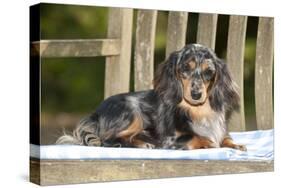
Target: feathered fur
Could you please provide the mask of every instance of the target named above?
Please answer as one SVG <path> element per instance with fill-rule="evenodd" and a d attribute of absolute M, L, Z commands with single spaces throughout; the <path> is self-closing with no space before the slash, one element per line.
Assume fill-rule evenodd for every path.
<path fill-rule="evenodd" d="M 193 149 L 216 147 L 230 147 L 245 150 L 245 146 L 237 145 L 229 141 L 229 137 L 227 130 L 226 123 L 232 111 L 239 106 L 239 96 L 236 90 L 236 86 L 225 63 L 215 55 L 215 53 L 210 49 L 198 44 L 191 44 L 178 51 L 172 53 L 166 61 L 159 65 L 153 81 L 154 89 L 145 91 L 120 94 L 110 97 L 101 103 L 94 113 L 85 118 L 79 123 L 71 136 L 65 135 L 58 139 L 57 144 L 76 144 L 92 146 L 119 147 L 160 148 Z M 228 142 L 223 141 L 228 138 Z"/>

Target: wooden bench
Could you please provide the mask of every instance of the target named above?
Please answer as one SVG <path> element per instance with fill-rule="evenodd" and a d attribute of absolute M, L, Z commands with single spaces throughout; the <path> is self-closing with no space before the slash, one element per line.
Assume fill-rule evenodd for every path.
<path fill-rule="evenodd" d="M 124 180 L 154 178 L 181 177 L 187 176 L 220 174 L 273 171 L 273 161 L 265 162 L 257 161 L 253 162 L 221 161 L 166 160 L 46 160 L 30 159 L 31 181 L 44 185 L 93 182 L 102 181 Z M 105 98 L 118 93 L 129 91 L 132 41 L 133 9 L 109 8 L 108 39 L 72 40 L 48 40 L 34 41 L 32 47 L 32 54 L 40 54 L 41 58 L 64 57 L 83 57 L 106 56 L 105 83 Z M 273 65 L 273 18 L 260 17 L 258 27 L 255 70 L 255 99 L 257 123 L 258 129 L 273 129 L 272 69 Z M 157 15 L 157 10 L 137 10 L 136 36 L 134 58 L 134 87 L 135 91 L 152 88 L 152 82 L 154 71 L 154 49 Z M 230 16 L 228 36 L 226 61 L 230 68 L 235 80 L 239 86 L 239 91 L 241 98 L 241 107 L 239 113 L 234 114 L 230 122 L 230 131 L 245 131 L 244 99 L 243 80 L 244 50 L 247 24 L 247 16 Z M 188 16 L 187 12 L 170 11 L 168 17 L 166 57 L 173 51 L 181 48 L 185 45 Z M 197 42 L 214 49 L 215 47 L 218 14 L 199 14 L 197 37 Z"/>

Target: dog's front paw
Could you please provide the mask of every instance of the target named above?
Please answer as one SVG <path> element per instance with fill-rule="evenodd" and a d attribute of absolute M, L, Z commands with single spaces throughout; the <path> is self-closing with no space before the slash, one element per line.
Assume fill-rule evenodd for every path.
<path fill-rule="evenodd" d="M 247 151 L 247 149 L 245 145 L 239 145 L 235 144 L 233 148 L 241 151 Z"/>
<path fill-rule="evenodd" d="M 167 149 L 177 149 L 176 144 L 175 146 L 176 141 L 176 137 L 174 136 L 170 136 L 168 137 L 164 140 L 162 142 L 162 147 L 160 148 Z"/>
<path fill-rule="evenodd" d="M 222 142 L 221 147 L 226 147 L 236 149 L 242 151 L 247 151 L 247 149 L 245 145 L 239 144 L 234 143 L 231 137 L 227 136 L 229 137 L 224 138 L 224 140 Z"/>
<path fill-rule="evenodd" d="M 150 149 L 154 149 L 155 147 L 155 145 L 150 143 L 143 143 L 139 145 L 139 148 Z"/>

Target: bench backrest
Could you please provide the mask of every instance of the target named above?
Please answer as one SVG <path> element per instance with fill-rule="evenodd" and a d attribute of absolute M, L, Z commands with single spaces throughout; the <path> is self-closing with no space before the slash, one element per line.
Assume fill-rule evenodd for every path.
<path fill-rule="evenodd" d="M 106 56 L 105 81 L 105 98 L 115 94 L 129 91 L 131 60 L 133 17 L 133 9 L 115 8 L 109 8 L 108 28 L 107 39 L 73 40 L 43 40 L 33 43 L 33 49 L 40 53 L 41 57 L 83 57 Z M 273 18 L 259 17 L 256 51 L 255 68 L 255 98 L 257 125 L 258 129 L 269 129 L 273 127 L 273 97 L 272 93 L 273 45 Z M 152 82 L 154 71 L 154 48 L 157 17 L 157 10 L 137 10 L 136 32 L 136 36 L 134 56 L 134 88 L 136 91 L 152 88 Z M 243 75 L 245 42 L 247 25 L 247 16 L 241 16 L 231 15 L 229 19 L 229 24 L 227 42 L 227 50 L 226 61 L 239 88 L 239 93 L 241 97 L 241 103 L 240 112 L 233 115 L 230 122 L 230 131 L 245 131 L 244 96 Z M 185 45 L 188 16 L 188 12 L 182 12 L 170 11 L 168 17 L 166 52 L 166 57 L 173 51 L 180 49 Z M 205 45 L 213 49 L 215 48 L 216 34 L 218 15 L 212 14 L 200 13 L 199 16 L 197 34 L 197 42 Z"/>

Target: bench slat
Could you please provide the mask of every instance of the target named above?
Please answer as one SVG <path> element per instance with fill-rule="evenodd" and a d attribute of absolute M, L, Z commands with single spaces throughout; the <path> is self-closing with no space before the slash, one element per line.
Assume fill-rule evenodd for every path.
<path fill-rule="evenodd" d="M 157 16 L 157 11 L 153 10 L 138 10 L 137 16 L 136 37 L 135 53 L 134 66 L 134 87 L 135 91 L 138 91 L 152 88 L 152 84 L 154 68 L 154 50 L 155 36 Z"/>
<path fill-rule="evenodd" d="M 255 95 L 256 113 L 257 125 L 258 129 L 269 129 L 273 128 L 273 110 L 272 89 L 272 77 L 273 55 L 273 41 L 274 43 L 273 36 L 274 38 L 273 31 L 273 26 L 274 22 L 273 18 L 265 18 L 261 17 L 259 20 L 257 40 L 256 56 L 255 75 Z"/>
<path fill-rule="evenodd" d="M 186 12 L 180 12 L 170 11 L 169 13 L 168 22 L 167 35 L 166 54 L 166 59 L 170 54 L 172 52 L 178 50 L 185 46 L 186 40 L 186 33 L 188 17 L 188 13 Z"/>
<path fill-rule="evenodd" d="M 82 160 L 40 160 L 40 165 L 38 159 L 31 159 L 30 164 L 30 171 L 32 172 L 30 178 L 32 182 L 40 183 L 40 185 L 47 185 L 68 184 L 79 183 L 100 182 L 109 181 L 132 180 L 141 179 L 164 178 L 182 177 L 204 175 L 226 174 L 237 173 L 262 172 L 273 171 L 274 163 L 273 161 L 216 161 L 212 160 L 208 161 L 196 160 Z"/>
<path fill-rule="evenodd" d="M 39 55 L 44 58 L 63 57 L 90 57 L 101 56 L 118 55 L 120 52 L 120 40 L 116 39 L 76 39 L 74 40 L 44 40 L 32 42 L 32 50 L 31 48 L 32 55 Z"/>
<path fill-rule="evenodd" d="M 232 74 L 234 80 L 237 84 L 239 88 L 238 87 L 238 91 L 240 96 L 240 111 L 239 113 L 235 112 L 232 116 L 229 123 L 229 130 L 232 131 L 244 131 L 245 129 L 245 119 L 244 110 L 243 77 L 244 57 L 245 39 L 246 35 L 247 17 L 245 16 L 240 16 L 232 15 L 234 16 L 230 16 L 228 36 L 227 49 L 227 63 Z"/>
<path fill-rule="evenodd" d="M 106 98 L 115 94 L 121 93 L 129 91 L 130 71 L 131 49 L 132 31 L 133 13 L 133 9 L 115 8 L 109 8 L 108 31 L 108 39 L 120 39 L 120 55 L 116 56 L 106 56 L 105 81 L 105 98 Z"/>
<path fill-rule="evenodd" d="M 199 14 L 198 28 L 197 35 L 197 43 L 203 44 L 204 45 L 214 50 L 215 48 L 216 35 L 217 21 L 218 17 L 217 14 L 212 14 L 203 13 Z"/>

